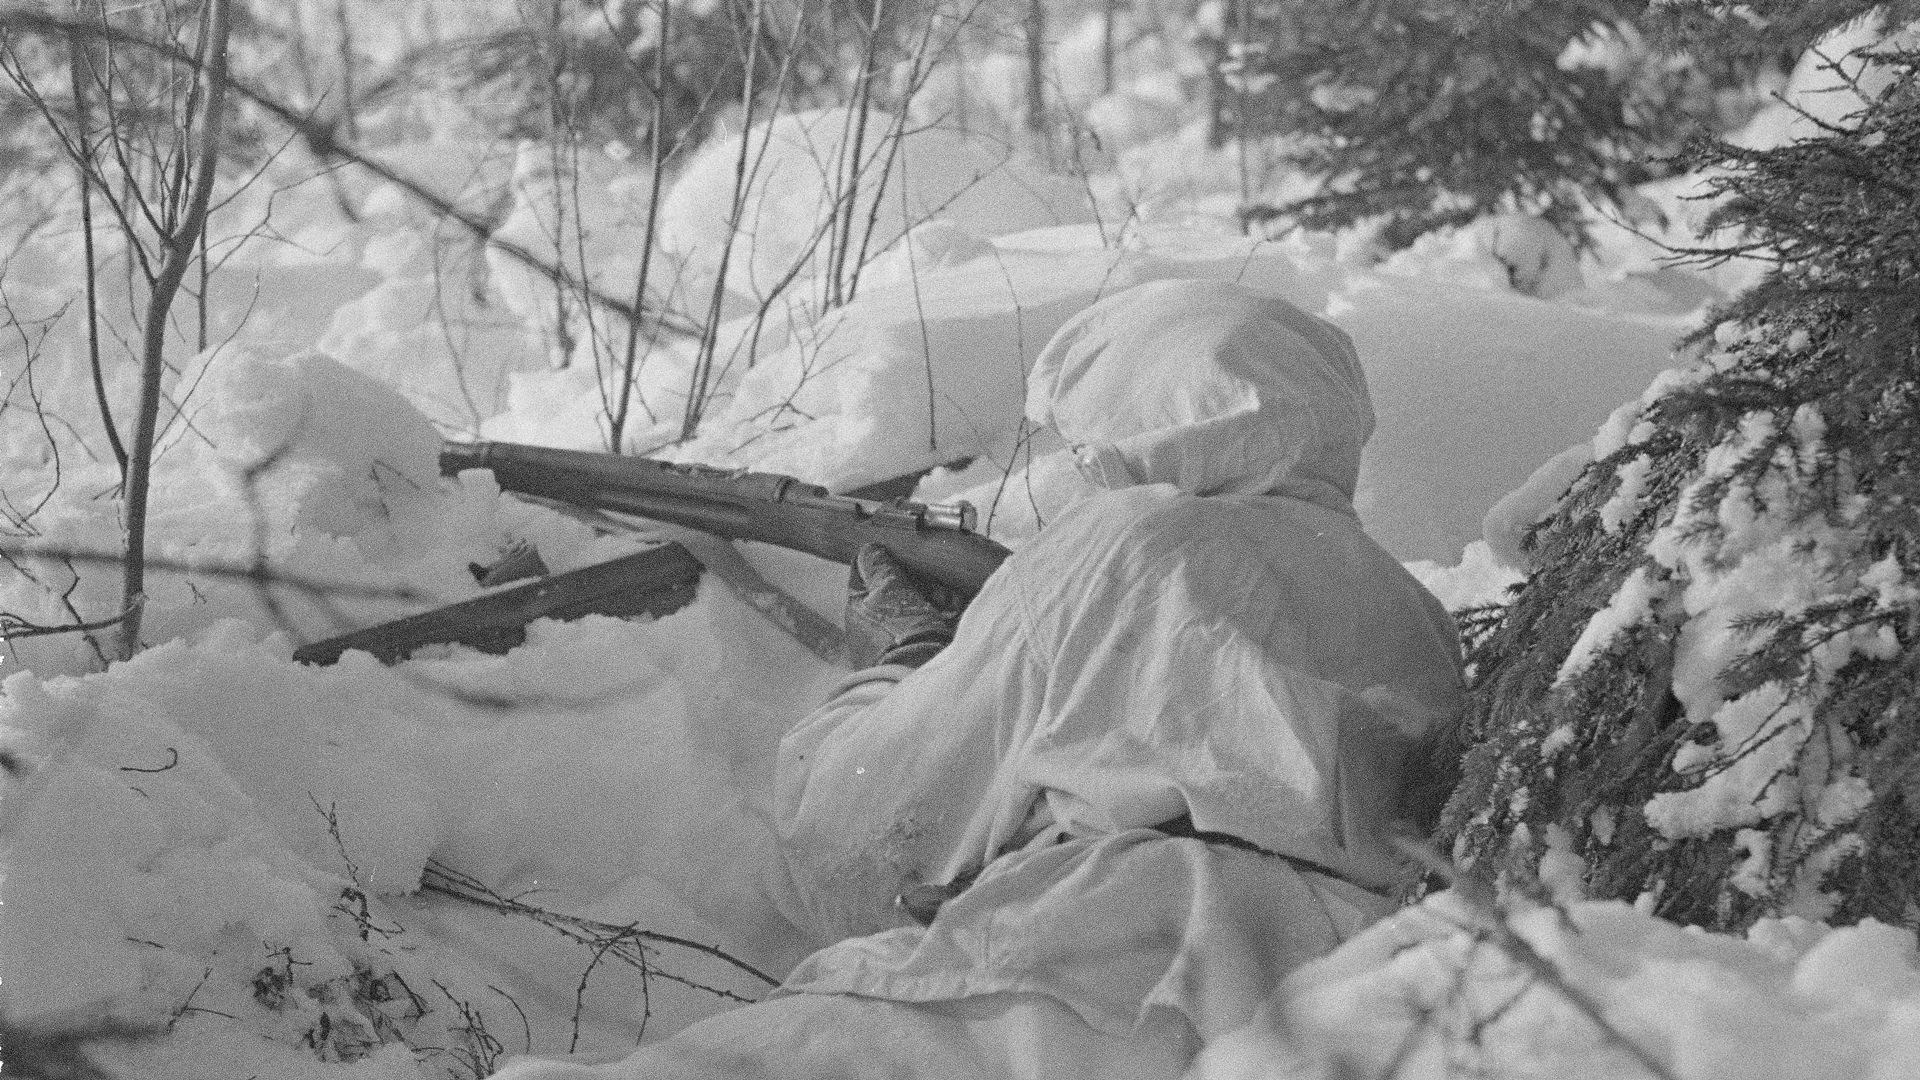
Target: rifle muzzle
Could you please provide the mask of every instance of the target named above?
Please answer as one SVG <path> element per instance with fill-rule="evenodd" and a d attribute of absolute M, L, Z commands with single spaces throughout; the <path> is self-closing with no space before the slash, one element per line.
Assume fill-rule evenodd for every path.
<path fill-rule="evenodd" d="M 491 442 L 462 443 L 444 440 L 439 458 L 439 469 L 442 476 L 454 476 L 467 469 L 491 468 L 490 459 Z"/>

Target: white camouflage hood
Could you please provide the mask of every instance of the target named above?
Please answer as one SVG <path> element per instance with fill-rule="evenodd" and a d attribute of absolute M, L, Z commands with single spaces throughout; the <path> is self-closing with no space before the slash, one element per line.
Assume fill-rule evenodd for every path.
<path fill-rule="evenodd" d="M 1356 352 L 1344 331 L 1285 302 L 1224 281 L 1181 280 L 1144 283 L 1102 300 L 1067 322 L 1043 350 L 1027 380 L 1026 414 L 1034 424 L 1052 424 L 1074 451 L 1081 473 L 1102 489 L 1167 482 L 1190 494 L 1283 494 L 1349 512 L 1362 449 L 1375 421 Z"/>

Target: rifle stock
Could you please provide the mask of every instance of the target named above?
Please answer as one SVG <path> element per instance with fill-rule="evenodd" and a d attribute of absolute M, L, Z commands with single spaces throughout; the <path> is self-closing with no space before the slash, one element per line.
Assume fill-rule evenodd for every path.
<path fill-rule="evenodd" d="M 470 468 L 490 469 L 502 490 L 683 525 L 729 538 L 768 542 L 848 565 L 865 543 L 879 543 L 912 572 L 971 598 L 1010 552 L 1003 546 L 973 531 L 972 508 L 897 501 L 879 502 L 837 495 L 789 476 L 666 462 L 650 458 L 565 450 L 501 442 L 445 443 L 440 458 L 441 473 L 451 475 Z"/>
<path fill-rule="evenodd" d="M 329 665 L 350 649 L 365 650 L 387 665 L 403 660 L 424 644 L 466 644 L 487 653 L 501 654 L 525 642 L 527 624 L 540 617 L 571 621 L 593 613 L 625 618 L 646 613 L 659 618 L 692 602 L 703 565 L 681 545 L 671 543 L 571 572 L 544 577 L 529 583 L 302 646 L 293 653 L 296 662 Z"/>

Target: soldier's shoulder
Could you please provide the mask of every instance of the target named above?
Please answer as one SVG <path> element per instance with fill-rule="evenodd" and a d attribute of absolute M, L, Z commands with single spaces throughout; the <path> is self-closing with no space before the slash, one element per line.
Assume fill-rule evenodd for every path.
<path fill-rule="evenodd" d="M 1143 534 L 1178 525 L 1196 511 L 1204 499 L 1184 493 L 1171 484 L 1152 484 L 1102 491 L 1077 502 L 1046 528 L 1055 537 L 1105 537 L 1120 533 Z"/>
<path fill-rule="evenodd" d="M 1220 500 L 1185 493 L 1168 483 L 1107 490 L 1077 503 L 1047 527 L 1036 542 L 1046 550 L 1048 563 L 1065 557 L 1082 566 L 1093 563 L 1154 565 L 1168 558 L 1190 558 L 1195 551 L 1217 543 L 1235 543 L 1235 535 L 1245 535 L 1246 525 L 1229 520 L 1247 515 L 1246 509 L 1223 505 Z"/>

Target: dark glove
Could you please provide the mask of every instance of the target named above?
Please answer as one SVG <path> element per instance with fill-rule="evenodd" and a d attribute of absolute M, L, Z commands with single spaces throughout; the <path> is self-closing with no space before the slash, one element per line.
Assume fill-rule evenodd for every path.
<path fill-rule="evenodd" d="M 845 614 L 845 636 L 850 658 L 857 668 L 892 662 L 917 667 L 929 660 L 951 641 L 959 607 L 947 589 L 918 580 L 881 545 L 870 543 L 860 548 L 849 574 L 849 594 Z"/>

